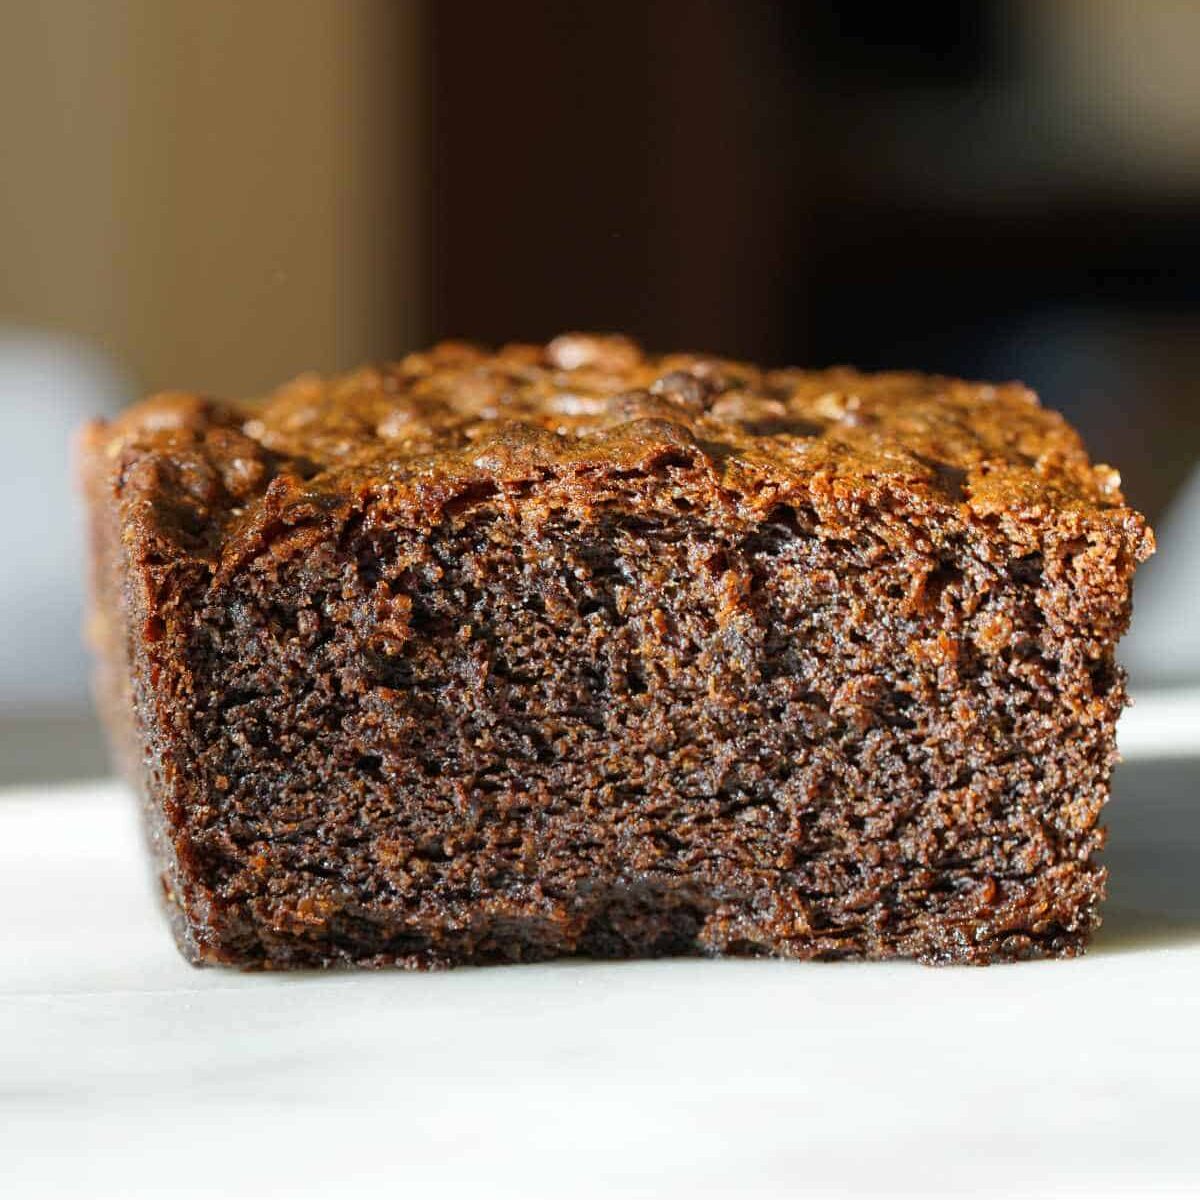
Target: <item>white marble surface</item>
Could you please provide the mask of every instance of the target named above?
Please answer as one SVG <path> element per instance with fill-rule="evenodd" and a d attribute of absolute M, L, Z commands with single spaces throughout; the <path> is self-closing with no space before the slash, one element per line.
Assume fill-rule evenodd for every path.
<path fill-rule="evenodd" d="M 252 976 L 190 969 L 177 956 L 152 897 L 127 796 L 112 783 L 0 794 L 0 1197 L 156 1197 L 461 1196 L 484 1197 L 902 1195 L 1134 1196 L 1195 1193 L 1200 1160 L 1200 759 L 1126 765 L 1111 812 L 1113 889 L 1106 925 L 1091 955 L 1074 962 L 938 971 L 913 966 L 689 961 L 504 968 L 425 975 Z"/>

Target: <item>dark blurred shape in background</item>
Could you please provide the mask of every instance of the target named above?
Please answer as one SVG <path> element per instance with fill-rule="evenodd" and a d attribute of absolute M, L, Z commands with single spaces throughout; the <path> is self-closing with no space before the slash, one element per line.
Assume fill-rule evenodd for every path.
<path fill-rule="evenodd" d="M 1156 515 L 1195 459 L 1200 433 L 1193 381 L 1200 377 L 1200 75 L 1191 49 L 1200 44 L 1200 4 L 1075 0 L 886 6 L 867 2 L 747 4 L 710 0 L 564 5 L 523 0 L 496 6 L 450 3 L 433 6 L 433 331 L 496 339 L 541 336 L 564 324 L 633 329 L 653 345 L 707 348 L 774 362 L 916 368 L 1027 381 L 1083 428 L 1096 457 L 1120 460 L 1133 499 Z"/>
<path fill-rule="evenodd" d="M 1180 0 L 1021 0 L 903 5 L 667 0 L 586 4 L 393 0 L 44 0 L 0 13 L 0 126 L 7 152 L 0 218 L 0 419 L 14 496 L 62 491 L 65 429 L 129 391 L 171 386 L 251 394 L 288 374 L 395 355 L 433 336 L 538 340 L 564 327 L 629 329 L 653 347 L 692 347 L 778 363 L 911 367 L 983 377 L 1022 378 L 1081 427 L 1096 458 L 1120 464 L 1131 500 L 1157 519 L 1200 458 L 1200 70 L 1200 5 Z M 52 503 L 41 526 L 0 512 L 0 555 L 18 555 L 21 579 L 0 584 L 0 627 L 24 632 L 0 666 L 0 781 L 45 758 L 19 721 L 81 710 L 84 666 L 72 636 L 79 619 L 77 547 Z M 1175 672 L 1200 676 L 1200 645 L 1173 655 Z M 37 646 L 72 642 L 47 675 Z"/>

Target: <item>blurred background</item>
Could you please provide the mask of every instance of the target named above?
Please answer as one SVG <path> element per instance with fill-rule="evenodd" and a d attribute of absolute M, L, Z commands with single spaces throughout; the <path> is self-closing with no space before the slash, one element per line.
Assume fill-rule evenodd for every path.
<path fill-rule="evenodd" d="M 564 328 L 628 329 L 651 347 L 703 349 L 775 363 L 913 368 L 1027 381 L 1082 429 L 1096 458 L 1120 465 L 1129 497 L 1157 523 L 1164 552 L 1145 569 L 1127 657 L 1139 686 L 1200 682 L 1200 623 L 1183 620 L 1200 579 L 1200 84 L 1200 5 L 1190 0 L 928 0 L 920 5 L 699 0 L 566 4 L 543 0 L 41 0 L 0 7 L 0 437 L 0 783 L 103 773 L 103 748 L 87 707 L 87 661 L 80 643 L 82 549 L 70 471 L 71 434 L 86 419 L 159 387 L 250 395 L 304 369 L 334 370 L 399 354 L 433 338 L 542 339 Z"/>

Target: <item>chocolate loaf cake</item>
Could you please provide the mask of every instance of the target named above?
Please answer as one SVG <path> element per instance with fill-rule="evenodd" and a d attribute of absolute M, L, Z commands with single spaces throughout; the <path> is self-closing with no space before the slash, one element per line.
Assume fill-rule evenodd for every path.
<path fill-rule="evenodd" d="M 116 749 L 144 804 L 148 835 L 180 947 L 192 961 L 278 968 L 332 964 L 426 966 L 584 955 L 753 954 L 816 958 L 911 956 L 927 963 L 977 963 L 1079 953 L 1098 922 L 1106 870 L 1095 861 L 1124 688 L 1113 650 L 1129 619 L 1131 575 L 1153 546 L 1145 520 L 1124 504 L 1115 471 L 1091 464 L 1075 432 L 1025 389 L 906 374 L 774 370 L 698 356 L 647 357 L 628 339 L 573 334 L 492 354 L 456 343 L 331 381 L 304 376 L 254 405 L 160 394 L 85 435 L 99 688 Z"/>

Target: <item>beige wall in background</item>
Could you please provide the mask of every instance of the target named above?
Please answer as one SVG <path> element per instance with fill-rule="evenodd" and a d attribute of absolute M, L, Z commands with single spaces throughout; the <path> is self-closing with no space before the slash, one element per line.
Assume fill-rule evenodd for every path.
<path fill-rule="evenodd" d="M 4 6 L 0 35 L 0 323 L 66 330 L 98 344 L 144 388 L 181 387 L 230 394 L 254 393 L 303 368 L 331 369 L 402 351 L 425 336 L 425 55 L 420 3 L 410 0 L 41 0 Z"/>
<path fill-rule="evenodd" d="M 1072 161 L 1065 166 L 1084 178 L 1100 178 L 1111 185 L 1141 187 L 1151 184 L 1161 192 L 1191 196 L 1200 183 L 1200 80 L 1196 50 L 1200 43 L 1200 2 L 1190 0 L 1021 0 L 1018 13 L 1028 60 L 1050 107 L 1064 126 L 1062 144 L 1070 146 Z"/>

